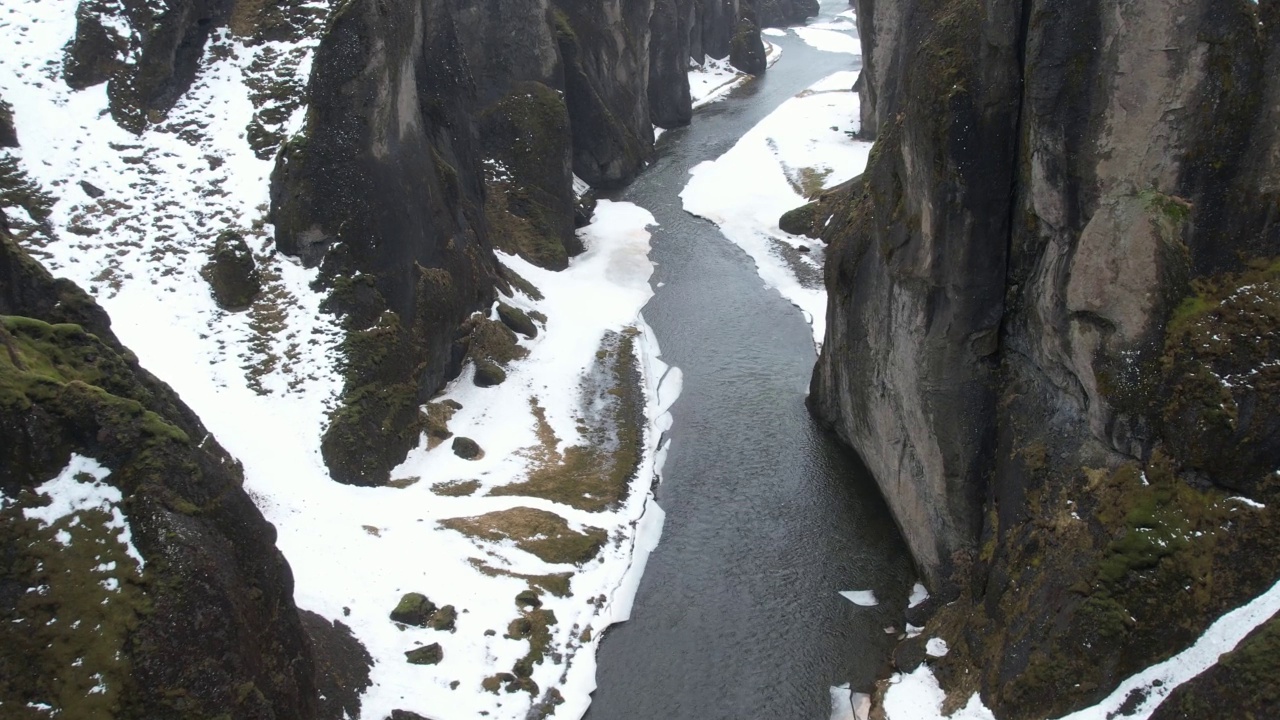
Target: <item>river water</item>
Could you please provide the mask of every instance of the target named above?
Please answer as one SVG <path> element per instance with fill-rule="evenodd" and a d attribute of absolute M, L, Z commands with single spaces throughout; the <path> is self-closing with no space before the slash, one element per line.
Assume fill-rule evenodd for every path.
<path fill-rule="evenodd" d="M 663 534 L 641 581 L 630 621 L 610 629 L 599 651 L 598 683 L 588 720 L 826 720 L 830 714 L 829 685 L 868 683 L 885 661 L 894 639 L 884 628 L 899 623 L 914 575 L 907 551 L 873 481 L 856 456 L 815 425 L 803 405 L 815 356 L 809 327 L 796 308 L 762 284 L 749 257 L 721 235 L 715 225 L 684 213 L 679 197 L 693 165 L 716 158 L 781 103 L 832 72 L 855 68 L 850 55 L 817 51 L 790 35 L 769 40 L 783 45 L 783 57 L 766 75 L 696 113 L 692 126 L 669 132 L 659 143 L 659 158 L 630 186 L 613 197 L 651 210 L 660 225 L 653 232 L 654 282 L 662 285 L 643 312 L 662 345 L 664 359 L 684 371 L 683 392 L 673 409 L 672 445 L 657 498 L 667 515 Z M 836 593 L 853 589 L 873 589 L 882 602 L 875 608 L 858 607 Z M 824 18 L 849 7 L 844 1 L 823 2 Z"/>

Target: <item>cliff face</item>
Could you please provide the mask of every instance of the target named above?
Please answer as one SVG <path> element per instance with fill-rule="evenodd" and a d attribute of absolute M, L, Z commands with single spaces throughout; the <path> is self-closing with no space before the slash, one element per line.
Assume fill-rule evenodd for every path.
<path fill-rule="evenodd" d="M 1277 193 L 1277 3 L 1193 1 L 1103 4 L 927 2 L 888 3 L 859 0 L 865 67 L 861 80 L 864 121 L 879 136 L 864 178 L 829 204 L 828 337 L 814 375 L 811 407 L 867 458 L 927 578 L 952 604 L 930 625 L 956 647 L 935 669 L 955 689 L 978 689 L 1001 717 L 1055 717 L 1105 695 L 1123 677 L 1188 645 L 1211 620 L 1270 585 L 1280 573 L 1273 516 L 1280 437 L 1276 331 L 1280 317 L 1280 197 Z M 1265 509 L 1228 498 L 1235 493 L 1254 499 Z M 1190 687 L 1178 702 L 1198 706 Z M 1221 681 L 1200 686 L 1222 696 Z"/>
<path fill-rule="evenodd" d="M 816 415 L 829 421 L 860 453 L 878 479 L 926 576 L 936 584 L 946 576 L 954 553 L 973 544 L 981 521 L 980 505 L 993 442 L 993 379 L 1004 294 L 1005 261 L 1018 108 L 1017 15 L 1012 9 L 985 14 L 971 3 L 952 3 L 945 13 L 901 9 L 903 23 L 877 25 L 877 42 L 886 52 L 874 66 L 882 72 L 875 112 L 887 120 L 865 177 L 827 228 L 832 248 L 828 261 L 829 333 L 815 374 L 811 402 Z M 900 73 L 919 56 L 933 66 Z M 979 33 L 985 42 L 964 48 L 966 33 Z"/>
<path fill-rule="evenodd" d="M 496 247 L 548 268 L 562 268 L 581 247 L 575 235 L 574 174 L 598 188 L 616 187 L 632 180 L 652 155 L 654 120 L 669 126 L 689 121 L 691 111 L 686 72 L 694 11 L 686 1 L 521 0 L 517 2 L 417 0 L 347 2 L 330 20 L 315 54 L 305 131 L 282 148 L 272 183 L 272 213 L 278 248 L 310 265 L 320 265 L 332 292 L 330 309 L 345 316 L 346 391 L 324 439 L 325 459 L 336 480 L 356 484 L 380 484 L 417 441 L 423 426 L 418 407 L 458 373 L 472 343 L 467 318 L 487 305 L 507 282 L 491 251 Z M 736 5 L 706 26 L 729 37 L 739 20 Z M 754 25 L 742 36 L 760 37 Z"/>
<path fill-rule="evenodd" d="M 0 576 L 0 698 L 8 717 L 46 717 L 28 703 L 46 703 L 70 716 L 135 718 L 316 717 L 318 710 L 311 648 L 293 601 L 293 580 L 288 566 L 274 545 L 275 533 L 242 489 L 241 470 L 168 386 L 145 371 L 113 335 L 106 314 L 73 283 L 51 278 L 0 226 L 0 413 L 0 553 L 6 560 Z M 77 507 L 71 490 L 51 491 L 43 484 L 66 472 L 76 456 L 90 458 L 108 472 L 94 483 L 66 478 L 87 493 L 88 484 L 112 488 L 118 502 Z"/>

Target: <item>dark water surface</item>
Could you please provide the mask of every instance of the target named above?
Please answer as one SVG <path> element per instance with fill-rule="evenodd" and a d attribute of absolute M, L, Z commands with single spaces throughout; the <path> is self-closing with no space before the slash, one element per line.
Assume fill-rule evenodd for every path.
<path fill-rule="evenodd" d="M 914 575 L 905 547 L 872 480 L 857 458 L 814 425 L 803 404 L 815 356 L 810 331 L 798 310 L 762 284 L 749 257 L 706 222 L 684 213 L 679 195 L 694 164 L 718 157 L 779 104 L 831 72 L 856 68 L 851 55 L 819 52 L 792 37 L 768 39 L 783 45 L 784 56 L 764 78 L 697 112 L 692 126 L 662 137 L 657 162 L 616 198 L 648 208 L 660 224 L 653 236 L 654 282 L 665 283 L 643 312 L 661 342 L 664 359 L 684 371 L 684 392 L 673 408 L 672 446 L 657 499 L 667 513 L 664 533 L 642 579 L 630 621 L 610 629 L 599 653 L 598 687 L 589 720 L 826 720 L 830 714 L 829 685 L 869 680 L 884 661 L 893 639 L 883 629 L 898 622 Z M 836 594 L 849 589 L 874 589 L 882 602 L 877 608 L 860 608 Z M 825 0 L 824 19 L 849 6 L 838 0 Z"/>

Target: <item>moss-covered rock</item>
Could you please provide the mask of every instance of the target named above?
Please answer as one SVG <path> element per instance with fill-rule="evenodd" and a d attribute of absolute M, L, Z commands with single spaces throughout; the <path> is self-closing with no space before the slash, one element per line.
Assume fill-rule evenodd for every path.
<path fill-rule="evenodd" d="M 779 219 L 779 226 L 783 231 L 796 235 L 801 235 L 815 238 L 820 237 L 820 228 L 816 222 L 818 215 L 818 202 L 811 202 L 784 213 Z"/>
<path fill-rule="evenodd" d="M 753 75 L 761 75 L 767 70 L 767 56 L 760 30 L 753 13 L 745 12 L 740 18 L 732 39 L 732 43 L 729 58 L 732 65 L 738 70 Z"/>
<path fill-rule="evenodd" d="M 241 233 L 228 230 L 218 235 L 209 261 L 201 271 L 201 275 L 210 285 L 213 295 L 219 306 L 228 311 L 241 311 L 249 308 L 262 290 L 261 278 L 251 251 Z"/>
<path fill-rule="evenodd" d="M 429 620 L 437 610 L 437 606 L 424 595 L 416 592 L 411 592 L 403 595 L 396 607 L 392 610 L 389 616 L 395 622 L 427 628 Z"/>
<path fill-rule="evenodd" d="M 529 338 L 535 338 L 538 333 L 538 328 L 524 311 L 502 302 L 498 303 L 497 313 L 501 322 L 514 332 L 519 333 Z"/>
<path fill-rule="evenodd" d="M 458 615 L 457 611 L 453 605 L 445 605 L 437 610 L 428 621 L 428 626 L 434 630 L 443 631 L 454 631 L 456 626 L 456 620 Z"/>
<path fill-rule="evenodd" d="M 418 665 L 434 665 L 440 663 L 443 658 L 443 651 L 439 643 L 432 643 L 432 644 L 404 652 L 407 663 Z"/>
<path fill-rule="evenodd" d="M 451 446 L 454 454 L 463 459 L 470 460 L 478 459 L 483 456 L 483 452 L 479 445 L 472 439 L 460 436 L 455 437 Z"/>
<path fill-rule="evenodd" d="M 506 379 L 506 373 L 500 366 L 493 362 L 488 360 L 480 360 L 475 363 L 475 371 L 473 379 L 474 384 L 479 387 L 491 387 L 502 384 Z"/>
<path fill-rule="evenodd" d="M 13 593 L 0 628 L 0 703 L 19 708 L 38 698 L 66 716 L 87 717 L 106 712 L 117 718 L 211 718 L 231 712 L 245 716 L 316 717 L 316 678 L 311 646 L 293 602 L 292 579 L 284 559 L 274 547 L 275 533 L 243 491 L 243 472 L 169 387 L 146 372 L 112 334 L 106 314 L 70 282 L 54 280 L 0 229 L 0 326 L 0 490 L 10 499 L 0 517 L 0 586 Z M 65 469 L 72 454 L 92 458 L 111 472 L 101 481 L 121 492 L 118 510 L 145 568 L 123 552 L 117 527 L 104 534 L 110 515 L 88 510 L 45 527 L 24 515 L 41 501 L 33 490 Z M 72 543 L 65 547 L 45 534 L 64 529 Z M 101 676 L 89 686 L 77 666 Z M 104 571 L 113 574 L 102 583 L 85 581 Z M 72 622 L 71 609 L 94 622 Z M 106 692 L 88 692 L 99 682 Z"/>
<path fill-rule="evenodd" d="M 573 215 L 574 201 L 569 118 L 564 98 L 546 85 L 536 82 L 516 83 L 506 96 L 480 114 L 479 121 L 487 159 L 486 176 L 488 188 L 485 209 L 496 247 L 518 255 L 541 267 L 560 269 L 567 267 L 568 258 L 583 250 L 574 232 Z"/>

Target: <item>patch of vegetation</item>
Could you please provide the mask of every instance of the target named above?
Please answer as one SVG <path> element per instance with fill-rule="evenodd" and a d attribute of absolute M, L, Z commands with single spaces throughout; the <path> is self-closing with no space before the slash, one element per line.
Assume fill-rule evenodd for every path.
<path fill-rule="evenodd" d="M 572 177 L 567 162 L 570 145 L 569 117 L 563 96 L 540 82 L 517 83 L 506 96 L 482 112 L 479 118 L 483 137 L 488 139 L 485 151 L 491 159 L 487 162 L 485 175 L 487 187 L 485 210 L 495 247 L 520 256 L 541 267 L 560 269 L 567 267 L 568 257 L 582 251 L 573 231 Z"/>
<path fill-rule="evenodd" d="M 490 495 L 518 495 L 544 498 L 589 511 L 600 511 L 614 506 L 625 497 L 642 456 L 644 436 L 644 411 L 638 364 L 632 335 L 609 333 L 603 341 L 593 371 L 583 384 L 583 433 L 588 444 L 571 446 L 562 452 L 558 451 L 559 441 L 535 398 L 530 400 L 540 444 L 523 452 L 534 464 L 525 480 L 494 489 Z"/>
<path fill-rule="evenodd" d="M 568 572 L 545 574 L 531 574 L 517 573 L 506 569 L 494 567 L 477 558 L 471 558 L 468 562 L 479 571 L 489 577 L 511 577 L 527 581 L 531 586 L 542 590 L 558 597 L 568 597 L 572 594 L 570 590 L 571 579 L 573 574 Z"/>
<path fill-rule="evenodd" d="M 527 691 L 536 698 L 539 692 L 538 686 L 531 678 L 535 666 L 543 663 L 551 643 L 550 627 L 558 623 L 554 612 L 539 608 L 523 610 L 521 615 L 511 622 L 504 637 L 517 640 L 527 640 L 529 644 L 529 652 L 515 662 L 510 673 L 500 673 L 485 680 L 481 685 L 485 690 L 496 693 L 500 687 L 505 686 L 506 692 Z"/>
<path fill-rule="evenodd" d="M 554 513 L 526 507 L 518 507 L 477 516 L 440 520 L 441 525 L 473 538 L 494 542 L 511 541 L 520 549 L 534 555 L 545 562 L 556 564 L 583 564 L 596 556 L 607 539 L 605 531 L 598 528 L 588 528 L 583 532 L 572 530 L 564 518 Z"/>
<path fill-rule="evenodd" d="M 473 479 L 466 480 L 454 480 L 437 483 L 431 486 L 432 492 L 438 495 L 449 497 L 465 497 L 474 494 L 481 484 L 479 480 Z"/>
<path fill-rule="evenodd" d="M 445 440 L 453 437 L 453 433 L 448 429 L 448 423 L 458 408 L 456 403 L 433 403 L 426 404 L 425 418 L 424 422 L 428 449 L 433 449 Z"/>

